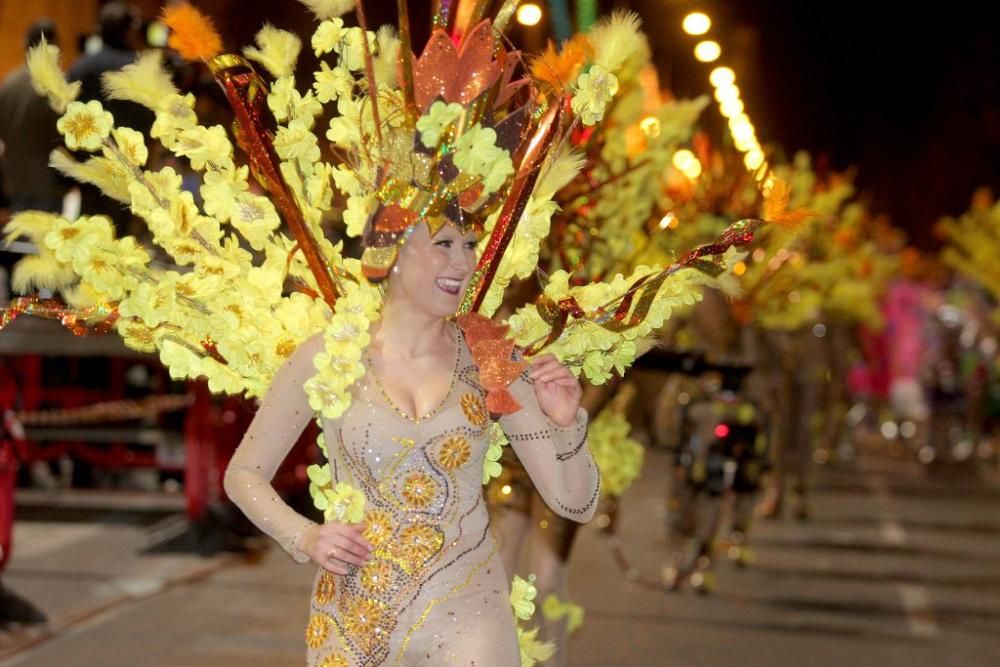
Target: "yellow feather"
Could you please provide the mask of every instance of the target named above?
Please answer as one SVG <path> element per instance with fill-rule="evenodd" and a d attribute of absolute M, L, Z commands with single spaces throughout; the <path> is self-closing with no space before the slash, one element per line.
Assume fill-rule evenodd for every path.
<path fill-rule="evenodd" d="M 355 5 L 355 0 L 300 0 L 301 3 L 310 9 L 319 20 L 329 19 L 339 17 L 353 9 Z"/>
<path fill-rule="evenodd" d="M 26 211 L 15 215 L 3 228 L 5 235 L 2 245 L 7 246 L 18 237 L 27 237 L 34 245 L 39 245 L 44 236 L 61 217 L 55 214 L 36 211 Z"/>
<path fill-rule="evenodd" d="M 594 63 L 609 71 L 616 71 L 630 57 L 645 46 L 639 34 L 640 19 L 636 13 L 618 10 L 609 17 L 596 24 L 588 36 L 594 49 Z"/>
<path fill-rule="evenodd" d="M 573 180 L 586 164 L 586 157 L 582 152 L 569 149 L 563 149 L 558 152 L 543 169 L 535 191 L 535 197 L 543 199 L 550 199 L 554 193 L 560 190 Z"/>
<path fill-rule="evenodd" d="M 386 86 L 393 88 L 397 87 L 397 59 L 399 54 L 400 42 L 393 27 L 389 25 L 384 25 L 377 31 L 377 39 L 378 51 L 374 59 L 374 68 L 375 78 L 379 87 Z"/>
<path fill-rule="evenodd" d="M 39 44 L 28 51 L 27 58 L 27 68 L 31 77 L 34 89 L 40 94 L 47 97 L 52 108 L 60 114 L 64 113 L 69 103 L 77 99 L 81 86 L 80 82 L 68 83 L 59 65 L 60 50 L 57 46 L 48 45 L 44 38 Z"/>
<path fill-rule="evenodd" d="M 107 96 L 111 99 L 115 99 L 132 101 L 155 110 L 163 100 L 179 92 L 162 65 L 162 51 L 155 50 L 142 53 L 135 61 L 118 71 L 105 73 L 102 78 L 103 87 Z"/>
<path fill-rule="evenodd" d="M 293 33 L 279 29 L 269 24 L 265 24 L 255 37 L 258 47 L 246 47 L 243 52 L 246 57 L 263 65 L 273 77 L 278 78 L 290 76 L 294 71 L 301 47 L 301 40 Z"/>
<path fill-rule="evenodd" d="M 39 289 L 59 290 L 67 287 L 77 281 L 78 277 L 74 272 L 71 265 L 60 263 L 53 254 L 46 252 L 38 255 L 27 256 L 17 262 L 14 268 L 11 280 L 11 285 L 16 292 L 23 294 Z"/>
<path fill-rule="evenodd" d="M 91 184 L 97 187 L 109 197 L 125 204 L 131 203 L 131 197 L 128 191 L 129 180 L 130 176 L 117 161 L 103 157 L 93 157 L 82 163 L 78 162 L 61 151 L 55 150 L 50 155 L 50 166 L 79 182 Z"/>

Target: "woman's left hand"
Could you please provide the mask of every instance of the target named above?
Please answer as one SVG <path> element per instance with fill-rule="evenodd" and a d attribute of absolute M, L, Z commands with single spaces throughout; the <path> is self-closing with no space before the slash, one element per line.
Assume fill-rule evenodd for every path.
<path fill-rule="evenodd" d="M 532 358 L 530 375 L 534 382 L 534 390 L 540 406 L 548 418 L 558 426 L 569 427 L 575 422 L 582 395 L 582 389 L 579 382 L 567 368 L 554 355 L 547 354 Z"/>

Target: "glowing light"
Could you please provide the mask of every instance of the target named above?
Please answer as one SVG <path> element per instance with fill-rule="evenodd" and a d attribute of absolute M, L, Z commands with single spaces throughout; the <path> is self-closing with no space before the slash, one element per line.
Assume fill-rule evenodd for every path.
<path fill-rule="evenodd" d="M 716 88 L 714 95 L 715 99 L 721 104 L 728 102 L 732 102 L 740 100 L 741 93 L 739 87 L 734 85 L 725 86 Z"/>
<path fill-rule="evenodd" d="M 759 149 L 753 149 L 748 152 L 744 158 L 744 162 L 747 168 L 752 171 L 757 169 L 764 163 L 764 155 Z"/>
<path fill-rule="evenodd" d="M 655 137 L 659 136 L 661 127 L 658 119 L 652 116 L 647 116 L 640 121 L 640 128 L 647 137 Z"/>
<path fill-rule="evenodd" d="M 742 276 L 746 273 L 747 267 L 746 262 L 740 261 L 733 265 L 733 273 L 738 276 Z"/>
<path fill-rule="evenodd" d="M 675 152 L 672 159 L 673 165 L 686 176 L 692 180 L 696 179 L 702 172 L 702 165 L 695 155 L 690 150 L 682 149 Z"/>
<path fill-rule="evenodd" d="M 675 227 L 677 226 L 678 222 L 677 218 L 675 214 L 671 212 L 663 216 L 660 221 L 659 224 L 660 229 L 665 229 Z"/>
<path fill-rule="evenodd" d="M 516 16 L 519 23 L 525 26 L 535 26 L 540 22 L 542 15 L 542 10 L 537 4 L 528 2 L 522 5 L 518 8 Z"/>
<path fill-rule="evenodd" d="M 711 18 L 702 12 L 692 12 L 683 19 L 682 25 L 683 29 L 687 34 L 695 36 L 705 35 L 711 27 Z"/>
<path fill-rule="evenodd" d="M 504 495 L 510 495 L 512 492 L 512 487 L 509 485 L 504 485 L 501 489 L 501 493 Z"/>
<path fill-rule="evenodd" d="M 699 62 L 709 63 L 718 60 L 721 55 L 721 47 L 717 42 L 708 40 L 698 43 L 695 47 L 694 53 L 696 58 Z"/>
<path fill-rule="evenodd" d="M 720 113 L 727 119 L 740 114 L 743 113 L 745 108 L 743 102 L 739 99 L 728 99 L 721 103 L 720 104 Z"/>
<path fill-rule="evenodd" d="M 729 67 L 720 66 L 713 69 L 709 76 L 709 80 L 712 85 L 717 88 L 734 86 L 735 80 L 736 79 L 735 72 Z"/>
<path fill-rule="evenodd" d="M 714 433 L 717 438 L 725 438 L 729 435 L 730 431 L 729 425 L 724 424 L 719 424 L 714 428 Z"/>

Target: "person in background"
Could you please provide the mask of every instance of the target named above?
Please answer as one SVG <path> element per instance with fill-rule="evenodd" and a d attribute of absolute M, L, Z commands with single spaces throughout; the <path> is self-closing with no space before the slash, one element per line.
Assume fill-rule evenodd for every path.
<path fill-rule="evenodd" d="M 134 62 L 137 50 L 143 46 L 140 30 L 142 24 L 139 12 L 136 7 L 128 3 L 113 0 L 102 7 L 99 14 L 98 25 L 100 48 L 92 53 L 85 53 L 73 64 L 68 73 L 68 79 L 81 82 L 81 91 L 78 99 L 83 102 L 94 100 L 100 101 L 103 107 L 113 115 L 117 127 L 126 127 L 148 134 L 154 119 L 152 112 L 133 102 L 108 99 L 104 93 L 102 79 L 104 73 L 117 71 Z M 85 215 L 105 215 L 111 218 L 119 236 L 133 232 L 128 227 L 133 216 L 124 206 L 106 197 L 95 186 L 81 186 L 81 212 Z"/>

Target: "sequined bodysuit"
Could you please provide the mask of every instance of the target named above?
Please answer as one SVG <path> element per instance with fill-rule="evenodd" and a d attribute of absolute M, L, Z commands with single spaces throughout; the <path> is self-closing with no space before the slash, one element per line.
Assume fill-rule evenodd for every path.
<path fill-rule="evenodd" d="M 490 421 L 473 359 L 462 339 L 458 343 L 449 393 L 436 408 L 419 420 L 408 417 L 391 402 L 371 370 L 355 385 L 352 405 L 341 418 L 323 422 L 333 484 L 344 481 L 365 492 L 365 537 L 376 549 L 365 567 L 349 566 L 349 574 L 341 578 L 319 567 L 314 582 L 306 637 L 309 667 L 372 667 L 380 665 L 447 665 L 519 667 L 520 661 L 508 581 L 490 530 L 482 489 L 483 465 L 489 442 Z M 310 561 L 297 542 L 312 522 L 291 509 L 277 496 L 269 480 L 313 414 L 301 385 L 313 374 L 312 359 L 322 343 L 315 337 L 304 343 L 280 370 L 226 473 L 226 491 L 252 521 L 282 545 L 298 563 Z M 587 418 L 582 408 L 570 428 L 557 427 L 542 413 L 526 372 L 509 387 L 522 409 L 499 420 L 511 444 L 551 509 L 572 520 L 589 521 L 596 508 L 600 477 L 585 442 Z"/>

